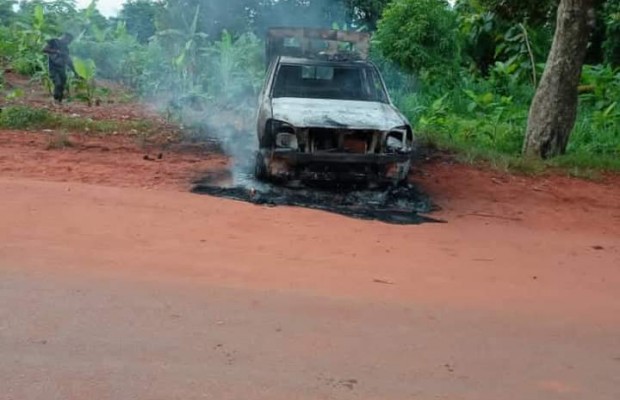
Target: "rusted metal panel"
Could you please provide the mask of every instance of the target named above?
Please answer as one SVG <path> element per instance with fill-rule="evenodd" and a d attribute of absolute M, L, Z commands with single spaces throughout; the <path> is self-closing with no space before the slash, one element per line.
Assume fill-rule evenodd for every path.
<path fill-rule="evenodd" d="M 347 59 L 359 59 L 364 60 L 368 59 L 370 40 L 370 35 L 365 32 L 352 32 L 327 29 L 305 28 L 272 28 L 268 30 L 266 46 L 266 54 L 268 63 L 275 56 L 287 56 L 311 58 L 324 57 Z"/>
<path fill-rule="evenodd" d="M 269 157 L 270 161 L 267 167 L 271 178 L 287 181 L 298 179 L 304 180 L 361 182 L 369 184 L 391 184 L 404 178 L 409 170 L 411 161 L 410 155 L 404 154 L 338 154 L 321 152 L 312 154 L 282 151 L 271 151 Z"/>

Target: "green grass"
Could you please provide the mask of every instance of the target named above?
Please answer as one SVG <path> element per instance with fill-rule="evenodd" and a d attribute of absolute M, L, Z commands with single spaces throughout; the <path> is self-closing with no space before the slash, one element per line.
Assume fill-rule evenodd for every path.
<path fill-rule="evenodd" d="M 594 155 L 590 152 L 582 150 L 574 151 L 565 155 L 546 160 L 534 159 L 522 157 L 519 152 L 507 153 L 482 146 L 477 141 L 454 140 L 455 134 L 451 136 L 424 131 L 416 133 L 421 146 L 428 146 L 452 153 L 457 161 L 466 164 L 484 166 L 506 173 L 534 176 L 552 172 L 560 172 L 570 176 L 593 180 L 598 179 L 603 172 L 620 173 L 620 157 L 612 155 Z"/>
<path fill-rule="evenodd" d="M 71 132 L 83 132 L 101 134 L 110 134 L 116 132 L 120 133 L 127 132 L 138 132 L 143 134 L 152 132 L 155 128 L 151 122 L 142 120 L 132 121 L 102 120 L 95 120 L 90 118 L 78 117 L 72 117 L 61 114 L 51 112 L 45 109 L 27 107 L 23 106 L 11 106 L 3 109 L 0 113 L 0 128 L 11 129 L 59 129 Z"/>
<path fill-rule="evenodd" d="M 418 137 L 422 142 L 439 149 L 452 152 L 459 161 L 471 164 L 482 164 L 504 172 L 534 175 L 555 171 L 560 171 L 569 175 L 592 179 L 605 172 L 620 173 L 620 116 L 615 114 L 603 114 L 586 98 L 582 99 L 577 121 L 570 137 L 566 155 L 547 160 L 525 159 L 520 155 L 527 122 L 529 104 L 533 93 L 531 89 L 519 86 L 501 94 L 491 81 L 464 81 L 460 87 L 441 90 L 432 86 L 423 88 L 415 93 L 396 94 L 397 103 L 416 129 Z"/>
<path fill-rule="evenodd" d="M 0 128 L 18 129 L 43 128 L 48 127 L 56 122 L 54 115 L 47 110 L 43 109 L 30 108 L 26 107 L 15 107 L 11 106 L 2 109 L 0 113 Z"/>

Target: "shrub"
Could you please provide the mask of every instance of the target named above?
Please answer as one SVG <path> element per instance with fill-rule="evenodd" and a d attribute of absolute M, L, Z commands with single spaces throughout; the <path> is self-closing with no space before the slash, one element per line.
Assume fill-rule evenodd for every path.
<path fill-rule="evenodd" d="M 3 109 L 0 113 L 0 127 L 15 129 L 24 129 L 43 126 L 54 123 L 54 116 L 47 109 L 39 109 L 20 106 L 12 106 Z"/>
<path fill-rule="evenodd" d="M 444 76 L 454 70 L 459 64 L 458 28 L 456 15 L 446 0 L 394 0 L 385 10 L 375 36 L 376 43 L 381 53 L 407 71 L 414 73 L 436 73 L 440 76 Z"/>

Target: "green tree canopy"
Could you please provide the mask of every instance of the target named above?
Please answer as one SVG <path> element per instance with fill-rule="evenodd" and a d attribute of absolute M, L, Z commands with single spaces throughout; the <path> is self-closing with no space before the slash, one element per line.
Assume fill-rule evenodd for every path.
<path fill-rule="evenodd" d="M 553 22 L 559 0 L 476 0 L 488 10 L 493 12 L 499 17 L 504 20 L 514 22 L 522 22 L 527 21 L 529 24 L 536 25 L 544 24 L 548 22 Z"/>
<path fill-rule="evenodd" d="M 401 67 L 410 72 L 419 73 L 425 71 L 441 71 L 442 76 L 458 64 L 459 49 L 457 39 L 457 24 L 456 15 L 446 0 L 394 0 L 384 11 L 383 17 L 380 21 L 375 38 L 383 55 L 395 62 Z"/>
<path fill-rule="evenodd" d="M 343 0 L 343 4 L 346 10 L 349 21 L 357 25 L 363 26 L 367 27 L 369 31 L 374 31 L 385 7 L 389 4 L 391 0 Z"/>
<path fill-rule="evenodd" d="M 605 41 L 603 45 L 605 54 L 605 61 L 615 66 L 620 66 L 620 0 L 607 0 L 604 11 Z"/>
<path fill-rule="evenodd" d="M 163 8 L 161 3 L 148 0 L 129 0 L 128 2 L 124 3 L 120 13 L 119 18 L 125 22 L 127 31 L 136 37 L 139 42 L 145 43 L 156 33 L 156 24 L 155 26 L 156 17 Z"/>

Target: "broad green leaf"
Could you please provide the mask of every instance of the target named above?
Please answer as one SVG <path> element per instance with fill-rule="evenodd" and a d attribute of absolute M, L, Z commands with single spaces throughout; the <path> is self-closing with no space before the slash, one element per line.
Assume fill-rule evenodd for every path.
<path fill-rule="evenodd" d="M 488 92 L 479 97 L 482 104 L 488 105 L 492 103 L 494 99 L 494 97 L 493 93 Z"/>
<path fill-rule="evenodd" d="M 93 80 L 95 76 L 96 70 L 95 62 L 91 59 L 84 60 L 76 57 L 73 61 L 76 71 L 84 80 L 89 81 Z"/>

